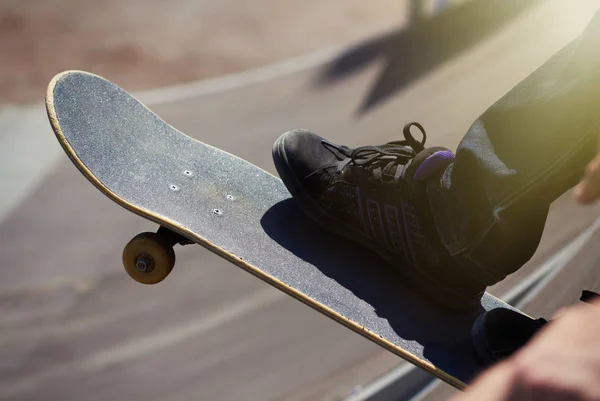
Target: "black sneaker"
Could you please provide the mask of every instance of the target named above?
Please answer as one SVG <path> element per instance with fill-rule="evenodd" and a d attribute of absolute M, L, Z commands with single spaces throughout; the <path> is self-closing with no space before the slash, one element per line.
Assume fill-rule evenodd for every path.
<path fill-rule="evenodd" d="M 550 321 L 542 318 L 534 320 L 522 314 L 512 310 L 503 308 L 497 308 L 480 315 L 474 324 L 472 330 L 472 342 L 477 354 L 482 362 L 486 364 L 492 364 L 509 357 L 522 347 L 527 344 L 536 333 Z M 593 291 L 583 290 L 579 301 L 586 303 L 590 303 L 600 299 L 599 295 Z"/>
<path fill-rule="evenodd" d="M 482 362 L 488 366 L 510 356 L 529 342 L 529 341 L 548 321 L 542 318 L 534 320 L 522 314 L 512 310 L 503 308 L 497 308 L 480 315 L 473 326 L 472 333 L 472 342 L 477 354 Z"/>
<path fill-rule="evenodd" d="M 403 128 L 405 140 L 392 142 L 379 146 L 365 146 L 354 149 L 334 144 L 309 131 L 295 130 L 282 135 L 275 143 L 273 149 L 274 162 L 280 177 L 306 214 L 322 226 L 340 235 L 359 242 L 374 250 L 397 268 L 411 285 L 450 309 L 463 310 L 477 306 L 486 286 L 473 280 L 466 271 L 453 263 L 440 241 L 431 213 L 426 193 L 428 182 L 439 186 L 440 173 L 454 160 L 453 152 L 441 147 L 424 148 L 426 133 L 419 123 L 411 123 Z M 410 132 L 412 126 L 418 127 L 424 137 L 418 142 Z"/>

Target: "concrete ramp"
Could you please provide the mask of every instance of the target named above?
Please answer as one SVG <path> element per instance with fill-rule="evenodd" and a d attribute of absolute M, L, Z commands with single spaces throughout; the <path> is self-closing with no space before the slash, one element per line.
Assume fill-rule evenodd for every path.
<path fill-rule="evenodd" d="M 98 194 L 63 155 L 38 159 L 40 136 L 53 136 L 50 126 L 42 131 L 1 133 L 12 137 L 2 141 L 2 153 L 30 157 L 31 162 L 11 171 L 9 180 L 32 180 L 0 222 L 0 250 L 3 277 L 0 281 L 0 398 L 6 399 L 141 400 L 264 400 L 337 398 L 354 384 L 363 383 L 399 362 L 396 358 L 291 299 L 276 294 L 272 288 L 197 246 L 179 250 L 176 270 L 161 286 L 145 287 L 132 282 L 121 269 L 121 249 L 134 233 L 155 228 Z M 464 39 L 449 54 L 441 44 L 453 32 L 451 20 L 436 31 L 435 22 L 422 22 L 424 40 L 398 31 L 334 52 L 302 59 L 305 64 L 271 67 L 205 83 L 138 94 L 156 113 L 180 130 L 274 172 L 270 154 L 273 141 L 284 131 L 301 127 L 311 129 L 335 141 L 353 146 L 382 143 L 400 138 L 403 124 L 418 120 L 427 130 L 429 143 L 455 148 L 466 129 L 486 108 L 581 32 L 597 7 L 596 1 L 541 1 L 515 12 L 504 9 L 504 21 L 487 34 L 478 26 L 479 41 Z M 502 293 L 558 245 L 591 223 L 599 208 L 579 208 L 566 196 L 554 205 L 544 240 L 533 262 L 493 291 Z M 46 146 L 47 152 L 62 152 L 59 146 Z"/>

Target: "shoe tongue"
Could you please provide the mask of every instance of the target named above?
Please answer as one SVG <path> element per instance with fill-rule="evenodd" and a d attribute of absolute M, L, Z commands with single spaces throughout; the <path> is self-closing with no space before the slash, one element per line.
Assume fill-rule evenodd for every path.
<path fill-rule="evenodd" d="M 413 162 L 412 168 L 417 168 L 412 178 L 417 181 L 423 181 L 429 178 L 431 175 L 444 169 L 455 160 L 455 155 L 449 150 L 441 148 L 431 148 L 423 151 L 416 155 Z"/>

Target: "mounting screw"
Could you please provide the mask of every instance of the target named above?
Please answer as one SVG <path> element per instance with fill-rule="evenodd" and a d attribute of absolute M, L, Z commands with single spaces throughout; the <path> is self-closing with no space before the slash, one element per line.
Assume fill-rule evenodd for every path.
<path fill-rule="evenodd" d="M 148 273 L 152 271 L 154 267 L 154 261 L 151 257 L 145 256 L 141 256 L 136 259 L 136 266 L 137 270 L 144 273 Z"/>

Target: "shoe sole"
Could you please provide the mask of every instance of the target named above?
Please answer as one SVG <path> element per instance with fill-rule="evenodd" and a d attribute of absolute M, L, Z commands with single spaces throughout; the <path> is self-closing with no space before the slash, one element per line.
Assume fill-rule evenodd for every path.
<path fill-rule="evenodd" d="M 381 248 L 373 241 L 357 230 L 331 215 L 309 196 L 296 176 L 289 167 L 284 143 L 286 134 L 282 134 L 276 141 L 272 150 L 273 159 L 277 171 L 291 195 L 297 200 L 303 212 L 307 215 L 321 227 L 338 235 L 356 242 L 374 251 L 395 268 L 396 271 L 420 292 L 446 309 L 451 309 L 457 311 L 464 311 L 480 307 L 480 300 L 484 291 L 474 296 L 465 296 L 437 283 L 416 269 L 396 266 L 399 257 Z"/>

